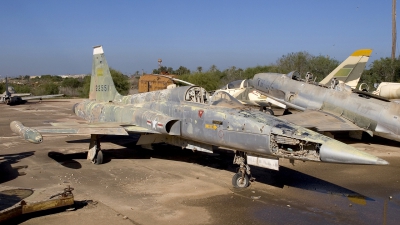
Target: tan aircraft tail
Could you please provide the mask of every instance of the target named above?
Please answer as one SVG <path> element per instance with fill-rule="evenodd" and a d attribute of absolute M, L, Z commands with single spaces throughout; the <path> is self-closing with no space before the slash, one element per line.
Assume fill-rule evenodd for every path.
<path fill-rule="evenodd" d="M 90 88 L 89 99 L 98 101 L 102 102 L 106 102 L 113 101 L 116 96 L 120 95 L 116 89 L 106 60 L 102 46 L 95 46 L 93 50 L 93 54 L 92 73 L 91 77 Z"/>
<path fill-rule="evenodd" d="M 343 81 L 347 85 L 354 89 L 355 89 L 358 83 L 362 73 L 364 70 L 367 63 L 372 52 L 372 49 L 359 49 L 354 52 L 344 61 L 327 76 L 319 83 L 322 85 L 329 86 L 332 78 L 336 78 L 340 81 Z"/>

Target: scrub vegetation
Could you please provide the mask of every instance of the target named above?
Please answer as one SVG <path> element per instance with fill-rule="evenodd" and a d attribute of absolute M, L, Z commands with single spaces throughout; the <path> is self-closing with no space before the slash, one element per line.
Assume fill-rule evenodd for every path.
<path fill-rule="evenodd" d="M 194 72 L 183 66 L 175 70 L 171 67 L 167 67 L 163 66 L 153 70 L 152 74 L 169 74 L 178 75 L 178 78 L 203 87 L 210 91 L 218 89 L 232 81 L 252 78 L 255 74 L 269 72 L 283 73 L 285 74 L 295 70 L 303 76 L 308 72 L 312 72 L 317 82 L 320 81 L 339 65 L 339 61 L 328 56 L 319 55 L 315 56 L 305 51 L 285 54 L 277 59 L 276 62 L 269 65 L 260 65 L 244 69 L 233 66 L 221 71 L 216 65 L 211 65 L 206 71 L 200 65 Z M 31 93 L 35 95 L 43 95 L 63 93 L 67 96 L 78 97 L 88 97 L 90 86 L 90 75 L 83 78 L 62 78 L 59 76 L 43 75 L 32 79 L 28 76 L 20 76 L 16 79 L 12 79 L 9 84 L 19 93 Z M 374 84 L 382 82 L 400 82 L 400 59 L 391 60 L 388 56 L 372 62 L 362 74 L 359 84 L 366 83 L 369 87 L 370 92 L 374 90 Z M 117 70 L 110 68 L 111 73 L 116 87 L 120 94 L 126 95 L 133 89 L 137 89 L 139 71 L 129 76 Z M 5 88 L 5 84 L 0 82 L 0 93 L 4 92 Z"/>

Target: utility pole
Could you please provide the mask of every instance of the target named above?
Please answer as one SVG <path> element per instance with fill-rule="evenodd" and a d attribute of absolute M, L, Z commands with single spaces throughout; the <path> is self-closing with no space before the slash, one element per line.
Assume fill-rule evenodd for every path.
<path fill-rule="evenodd" d="M 396 0 L 392 0 L 392 53 L 391 57 L 392 61 L 395 59 L 396 47 L 396 40 L 397 36 L 396 27 Z"/>

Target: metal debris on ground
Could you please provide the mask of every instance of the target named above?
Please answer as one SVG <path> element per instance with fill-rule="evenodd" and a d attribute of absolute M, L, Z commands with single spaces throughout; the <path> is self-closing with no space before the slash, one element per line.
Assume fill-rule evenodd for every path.
<path fill-rule="evenodd" d="M 13 208 L 4 210 L 0 214 L 0 223 L 18 216 L 29 213 L 46 210 L 56 208 L 73 205 L 74 203 L 74 197 L 72 193 L 74 189 L 69 186 L 63 190 L 63 192 L 56 194 L 50 197 L 50 200 L 41 201 L 32 203 L 28 203 L 23 200 L 17 205 Z M 58 196 L 60 196 L 56 199 L 51 199 Z"/>

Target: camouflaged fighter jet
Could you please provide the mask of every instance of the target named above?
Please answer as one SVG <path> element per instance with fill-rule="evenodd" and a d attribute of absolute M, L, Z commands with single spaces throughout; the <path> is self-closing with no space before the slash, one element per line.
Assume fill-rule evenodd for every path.
<path fill-rule="evenodd" d="M 28 100 L 38 99 L 41 100 L 45 98 L 51 98 L 56 97 L 63 96 L 63 94 L 50 95 L 34 96 L 33 97 L 31 93 L 16 93 L 15 89 L 11 86 L 8 85 L 8 80 L 6 76 L 6 84 L 5 91 L 0 97 L 0 102 L 5 103 L 8 105 L 11 105 L 24 103 Z"/>
<path fill-rule="evenodd" d="M 249 164 L 278 170 L 278 158 L 295 159 L 305 161 L 315 161 L 356 164 L 388 164 L 387 162 L 338 141 L 264 113 L 250 110 L 226 92 L 220 91 L 215 92 L 211 98 L 205 90 L 198 86 L 186 86 L 163 90 L 125 96 L 121 96 L 116 90 L 101 46 L 96 46 L 93 52 L 93 63 L 89 99 L 75 105 L 73 109 L 76 115 L 86 120 L 88 124 L 74 124 L 70 126 L 62 126 L 30 128 L 23 126 L 21 122 L 13 121 L 10 125 L 11 129 L 27 140 L 34 143 L 42 143 L 42 133 L 81 134 L 91 134 L 91 139 L 87 158 L 96 164 L 102 164 L 103 156 L 100 146 L 100 135 L 127 135 L 131 132 L 142 134 L 137 143 L 145 148 L 154 143 L 165 143 L 193 150 L 212 153 L 214 147 L 221 147 L 235 151 L 234 163 L 240 166 L 238 172 L 232 177 L 232 184 L 237 187 L 247 187 L 249 183 L 250 169 Z"/>

